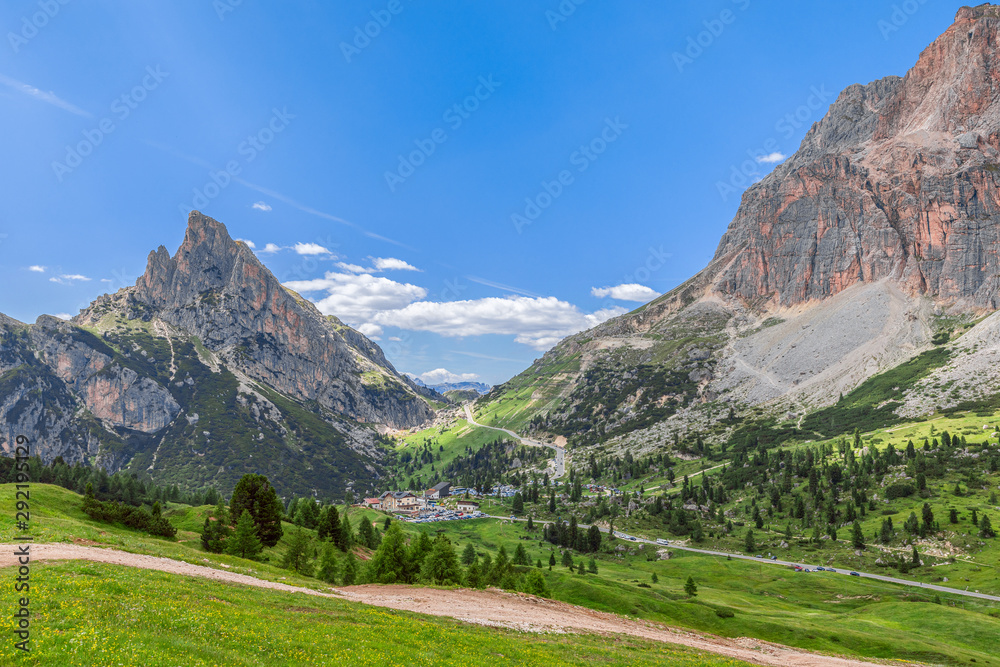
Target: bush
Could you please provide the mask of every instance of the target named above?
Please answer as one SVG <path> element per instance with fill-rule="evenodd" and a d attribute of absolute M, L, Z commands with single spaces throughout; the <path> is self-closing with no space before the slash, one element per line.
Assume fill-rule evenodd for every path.
<path fill-rule="evenodd" d="M 913 494 L 916 490 L 913 485 L 905 483 L 897 483 L 886 487 L 885 492 L 887 498 L 891 500 L 901 498 L 907 497 Z"/>
<path fill-rule="evenodd" d="M 89 495 L 84 500 L 82 508 L 85 513 L 95 520 L 111 523 L 121 523 L 127 527 L 153 535 L 173 538 L 176 534 L 176 528 L 156 512 L 152 514 L 142 509 L 122 504 L 118 502 L 102 502 Z"/>
<path fill-rule="evenodd" d="M 736 615 L 734 613 L 731 609 L 725 608 L 718 608 L 714 611 L 716 615 L 721 618 L 732 618 Z"/>

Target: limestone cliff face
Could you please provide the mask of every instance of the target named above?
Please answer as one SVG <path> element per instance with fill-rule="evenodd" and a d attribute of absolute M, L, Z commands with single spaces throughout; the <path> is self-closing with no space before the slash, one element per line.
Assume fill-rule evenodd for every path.
<path fill-rule="evenodd" d="M 993 310 L 1000 305 L 1000 197 L 1000 58 L 998 54 L 999 8 L 985 5 L 959 10 L 955 23 L 922 53 L 916 65 L 903 78 L 891 77 L 844 90 L 824 118 L 809 131 L 797 153 L 745 193 L 740 209 L 722 239 L 715 256 L 714 289 L 721 294 L 784 306 L 832 296 L 855 284 L 892 279 L 912 295 L 930 295 L 940 303 L 958 309 Z"/>

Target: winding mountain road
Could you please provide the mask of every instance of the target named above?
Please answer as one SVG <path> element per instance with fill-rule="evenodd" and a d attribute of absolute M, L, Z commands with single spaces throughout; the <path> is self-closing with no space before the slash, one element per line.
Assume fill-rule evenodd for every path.
<path fill-rule="evenodd" d="M 720 557 L 726 557 L 756 562 L 760 564 L 808 568 L 814 572 L 800 573 L 804 576 L 826 574 L 814 571 L 821 566 L 782 560 L 774 560 L 735 553 L 707 550 L 674 544 L 663 545 L 653 540 L 637 536 L 631 536 L 616 530 L 614 535 L 619 539 L 695 553 Z M 949 594 L 1000 602 L 1000 596 L 996 596 L 977 592 L 952 588 L 870 573 L 857 572 L 856 577 L 875 580 Z M 827 568 L 826 572 L 850 577 L 852 570 L 841 568 Z M 486 515 L 492 518 L 510 521 L 527 521 L 527 519 L 505 517 Z M 609 529 L 597 526 L 602 533 L 607 533 Z M 590 525 L 581 524 L 578 528 L 589 529 Z"/>
<path fill-rule="evenodd" d="M 528 439 L 521 436 L 510 430 L 498 427 L 488 426 L 477 423 L 474 419 L 469 404 L 463 404 L 467 421 L 474 426 L 482 428 L 500 431 L 512 437 L 520 442 L 524 445 L 534 447 L 543 447 L 551 449 L 555 451 L 554 466 L 554 472 L 553 479 L 560 479 L 565 473 L 565 449 L 556 445 L 544 443 Z"/>

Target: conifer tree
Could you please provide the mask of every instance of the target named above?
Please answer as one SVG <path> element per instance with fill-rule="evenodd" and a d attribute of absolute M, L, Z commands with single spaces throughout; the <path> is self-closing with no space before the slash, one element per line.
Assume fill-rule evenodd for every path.
<path fill-rule="evenodd" d="M 697 595 L 697 586 L 692 577 L 693 576 L 689 576 L 684 586 L 685 593 L 690 597 L 693 597 Z"/>
<path fill-rule="evenodd" d="M 336 554 L 336 546 L 328 542 L 323 545 L 323 550 L 317 577 L 323 581 L 330 584 L 335 584 L 339 573 L 339 569 Z"/>
<path fill-rule="evenodd" d="M 313 567 L 309 559 L 310 543 L 309 536 L 300 529 L 298 529 L 292 534 L 289 544 L 288 549 L 282 561 L 282 566 L 305 576 L 312 576 L 313 572 Z"/>
<path fill-rule="evenodd" d="M 226 553 L 243 558 L 253 559 L 262 549 L 262 543 L 257 534 L 257 528 L 249 511 L 243 510 L 237 522 L 236 528 L 232 536 L 225 540 L 225 547 Z"/>
<path fill-rule="evenodd" d="M 358 571 L 356 558 L 353 552 L 349 552 L 346 557 L 343 570 L 342 579 L 343 586 L 350 586 L 356 583 Z"/>

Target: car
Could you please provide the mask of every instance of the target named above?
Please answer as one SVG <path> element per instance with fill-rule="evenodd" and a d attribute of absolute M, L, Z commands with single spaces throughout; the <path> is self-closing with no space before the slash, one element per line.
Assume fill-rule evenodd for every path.
<path fill-rule="evenodd" d="M 656 539 L 657 544 L 665 545 L 669 545 L 669 541 L 665 539 L 661 538 Z"/>
<path fill-rule="evenodd" d="M 775 556 L 771 556 L 771 560 L 774 561 L 778 560 L 777 559 L 777 557 Z"/>
<path fill-rule="evenodd" d="M 827 570 L 825 571 L 832 572 L 838 572 L 835 569 L 831 568 L 827 568 Z"/>
<path fill-rule="evenodd" d="M 759 554 L 755 556 L 757 557 L 755 558 L 759 558 L 757 559 L 763 558 L 763 556 Z"/>
<path fill-rule="evenodd" d="M 816 570 L 817 571 L 825 571 L 825 568 L 821 567 L 817 567 Z"/>
<path fill-rule="evenodd" d="M 853 571 L 849 572 L 850 576 L 856 576 L 860 577 L 861 576 L 860 573 Z"/>
<path fill-rule="evenodd" d="M 803 571 L 807 573 L 811 572 L 812 571 L 808 568 L 805 568 Z"/>
<path fill-rule="evenodd" d="M 516 519 L 516 516 L 514 515 L 510 515 L 509 519 L 514 520 Z"/>
<path fill-rule="evenodd" d="M 636 541 L 636 537 L 629 536 L 631 537 L 627 538 L 632 541 Z"/>

